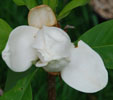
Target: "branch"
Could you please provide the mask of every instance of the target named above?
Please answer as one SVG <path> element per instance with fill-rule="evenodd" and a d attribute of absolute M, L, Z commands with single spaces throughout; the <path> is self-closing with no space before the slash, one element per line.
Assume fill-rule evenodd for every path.
<path fill-rule="evenodd" d="M 48 100 L 56 100 L 56 80 L 55 76 L 48 73 Z"/>

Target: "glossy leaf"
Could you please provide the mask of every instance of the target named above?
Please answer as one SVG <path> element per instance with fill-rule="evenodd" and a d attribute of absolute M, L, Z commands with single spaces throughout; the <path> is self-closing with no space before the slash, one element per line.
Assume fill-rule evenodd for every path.
<path fill-rule="evenodd" d="M 37 4 L 36 0 L 13 0 L 16 4 L 20 6 L 23 5 L 27 6 L 28 9 L 30 9 L 36 6 Z"/>
<path fill-rule="evenodd" d="M 16 4 L 22 6 L 20 5 L 24 5 L 24 1 L 22 0 L 13 0 Z"/>
<path fill-rule="evenodd" d="M 30 83 L 33 77 L 37 71 L 37 69 L 33 70 L 24 77 L 22 79 L 22 73 L 18 74 L 19 73 L 11 73 L 16 76 L 15 77 L 17 76 L 18 78 L 18 75 L 21 75 L 21 79 L 16 82 L 16 86 L 15 84 L 12 89 L 10 89 L 4 93 L 4 94 L 0 99 L 1 100 L 32 100 L 32 94 L 31 90 Z M 12 78 L 15 82 L 15 78 L 11 77 L 9 78 Z"/>
<path fill-rule="evenodd" d="M 77 7 L 82 6 L 88 3 L 90 1 L 88 0 L 71 0 L 63 9 L 58 16 L 57 19 L 60 20 L 68 15 L 71 10 Z M 65 16 L 64 17 L 64 15 L 65 15 Z"/>
<path fill-rule="evenodd" d="M 31 85 L 28 85 L 27 90 L 26 88 L 25 93 L 22 99 L 23 100 L 32 100 L 32 90 Z"/>
<path fill-rule="evenodd" d="M 5 46 L 9 36 L 10 31 L 11 33 L 12 28 L 2 19 L 0 19 L 0 55 Z"/>
<path fill-rule="evenodd" d="M 87 45 L 90 45 L 94 50 L 98 52 L 103 59 L 106 67 L 110 69 L 113 69 L 113 20 L 109 20 L 111 21 L 108 21 L 98 25 L 91 29 L 80 37 L 79 40 L 83 40 L 85 42 L 89 44 Z"/>
<path fill-rule="evenodd" d="M 8 71 L 7 78 L 5 86 L 5 92 L 9 91 L 11 89 L 16 85 L 18 81 L 25 77 L 30 73 L 31 73 L 36 70 L 35 67 L 32 66 L 30 69 L 24 72 L 15 72 L 9 69 Z M 13 77 L 13 78 L 12 79 L 12 77 Z"/>

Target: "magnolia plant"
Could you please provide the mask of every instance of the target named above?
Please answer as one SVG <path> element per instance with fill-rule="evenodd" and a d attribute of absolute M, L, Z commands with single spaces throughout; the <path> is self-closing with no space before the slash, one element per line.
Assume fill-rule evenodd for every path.
<path fill-rule="evenodd" d="M 108 74 L 103 61 L 99 54 L 95 51 L 83 41 L 81 40 L 78 41 L 78 45 L 76 46 L 72 43 L 71 42 L 70 38 L 66 32 L 60 28 L 57 27 L 58 22 L 57 21 L 54 13 L 50 7 L 46 5 L 42 5 L 31 9 L 28 15 L 28 20 L 29 26 L 25 25 L 19 26 L 13 30 L 10 34 L 8 41 L 5 48 L 2 53 L 2 57 L 5 62 L 10 69 L 16 72 L 23 72 L 27 70 L 31 67 L 32 64 L 35 64 L 36 67 L 42 67 L 45 71 L 50 72 L 60 72 L 61 76 L 61 77 L 65 83 L 66 83 L 71 87 L 77 90 L 88 93 L 93 93 L 98 91 L 104 88 L 106 85 L 108 81 Z"/>

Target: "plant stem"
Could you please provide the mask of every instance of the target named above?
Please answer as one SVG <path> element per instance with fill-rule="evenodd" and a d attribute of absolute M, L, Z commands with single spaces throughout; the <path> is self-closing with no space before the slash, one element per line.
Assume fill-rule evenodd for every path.
<path fill-rule="evenodd" d="M 55 76 L 48 73 L 48 100 L 56 100 L 56 81 Z"/>
<path fill-rule="evenodd" d="M 92 94 L 87 94 L 88 96 L 88 100 L 97 100 L 97 98 Z"/>

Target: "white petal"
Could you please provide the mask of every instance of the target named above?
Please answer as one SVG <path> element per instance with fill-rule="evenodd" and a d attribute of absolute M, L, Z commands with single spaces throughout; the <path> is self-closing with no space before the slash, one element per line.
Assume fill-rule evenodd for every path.
<path fill-rule="evenodd" d="M 41 61 L 42 62 L 49 62 L 53 60 L 56 60 L 67 57 L 70 55 L 70 51 L 72 46 L 71 41 L 67 34 L 68 33 L 66 33 L 62 30 L 60 28 L 52 27 L 43 27 L 40 31 L 39 29 L 38 36 L 37 35 L 36 39 L 35 43 L 33 47 L 37 50 L 37 54 Z"/>
<path fill-rule="evenodd" d="M 40 67 L 47 66 L 48 63 L 46 62 L 44 63 L 40 61 L 39 60 L 36 64 L 36 67 Z"/>
<path fill-rule="evenodd" d="M 38 6 L 36 7 L 31 9 L 28 16 L 28 21 L 29 25 L 39 28 L 42 28 L 43 25 L 50 26 L 56 25 L 57 21 L 56 22 L 56 18 L 54 14 L 54 13 L 50 7 L 46 5 L 40 5 L 42 6 Z"/>
<path fill-rule="evenodd" d="M 8 67 L 14 71 L 19 72 L 27 70 L 32 64 L 32 61 L 36 60 L 36 53 L 32 47 L 32 45 L 34 41 L 36 34 L 37 36 L 38 29 L 30 26 L 20 26 L 16 28 L 11 32 L 6 46 L 2 53 L 2 56 L 4 60 L 8 66 Z"/>
<path fill-rule="evenodd" d="M 58 60 L 54 60 L 50 62 L 49 62 L 47 66 L 43 67 L 47 72 L 58 72 L 62 71 L 63 68 L 70 62 L 68 58 L 63 58 Z"/>
<path fill-rule="evenodd" d="M 106 70 L 103 62 L 100 56 L 86 44 L 82 41 L 79 41 L 78 46 L 78 47 L 73 49 L 72 52 L 71 57 L 71 61 L 68 66 L 63 69 L 61 73 L 62 78 L 67 84 L 73 88 L 83 92 L 90 93 L 96 92 L 104 88 L 106 85 L 108 81 L 108 75 L 107 70 Z"/>

